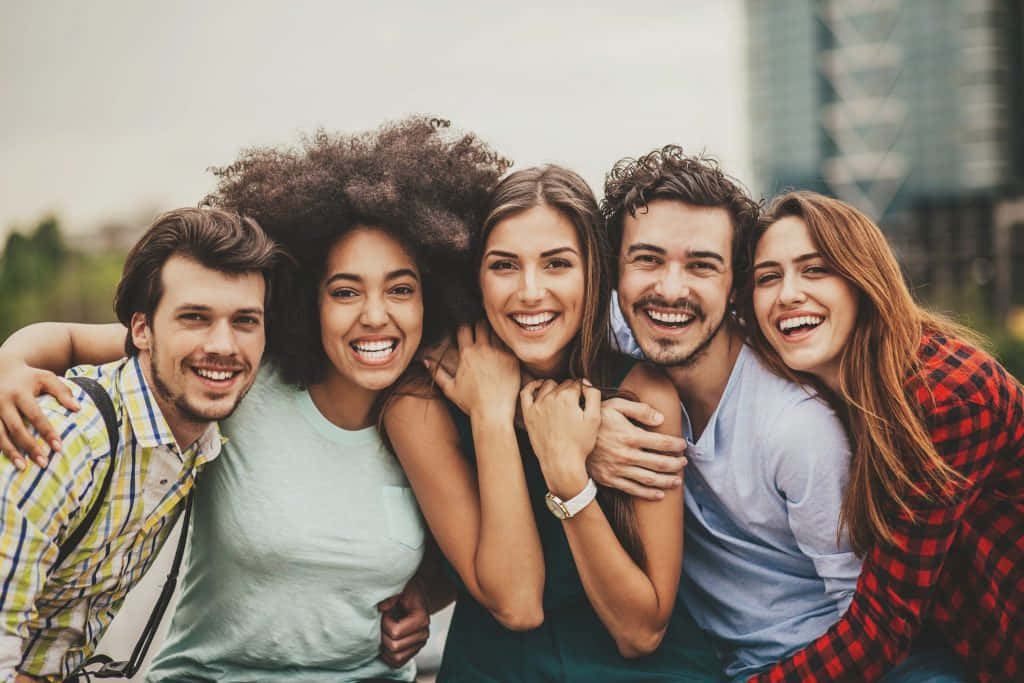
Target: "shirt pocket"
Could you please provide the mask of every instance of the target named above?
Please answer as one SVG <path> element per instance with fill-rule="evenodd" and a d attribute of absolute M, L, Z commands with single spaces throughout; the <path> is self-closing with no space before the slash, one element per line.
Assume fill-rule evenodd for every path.
<path fill-rule="evenodd" d="M 410 548 L 415 549 L 421 548 L 424 542 L 425 532 L 418 505 L 410 488 L 401 486 L 383 486 L 383 496 L 388 533 L 389 537 Z"/>

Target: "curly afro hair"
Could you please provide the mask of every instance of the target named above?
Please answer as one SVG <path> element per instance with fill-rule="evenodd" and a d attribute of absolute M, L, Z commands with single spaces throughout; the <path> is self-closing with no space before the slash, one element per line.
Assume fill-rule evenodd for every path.
<path fill-rule="evenodd" d="M 733 228 L 732 251 L 732 265 L 734 273 L 734 286 L 742 282 L 748 269 L 747 244 L 759 217 L 760 207 L 739 182 L 724 173 L 715 159 L 704 155 L 687 156 L 678 145 L 669 145 L 636 159 L 628 158 L 620 160 L 606 176 L 604 197 L 601 207 L 607 223 L 608 236 L 613 252 L 616 256 L 621 248 L 624 221 L 627 213 L 632 216 L 654 199 L 672 199 L 698 206 L 725 208 L 731 218 Z"/>
<path fill-rule="evenodd" d="M 218 179 L 217 189 L 203 201 L 206 205 L 228 209 L 253 218 L 294 259 L 297 269 L 269 309 L 275 323 L 269 327 L 267 354 L 278 366 L 286 382 L 305 387 L 324 379 L 329 360 L 322 349 L 317 296 L 331 245 L 358 225 L 373 226 L 389 231 L 413 256 L 421 272 L 424 303 L 424 344 L 434 343 L 457 323 L 477 317 L 479 309 L 470 277 L 470 234 L 486 216 L 488 192 L 511 164 L 472 134 L 451 135 L 447 120 L 415 116 L 361 134 L 347 135 L 321 131 L 302 139 L 298 147 L 258 147 L 245 150 L 232 165 L 211 169 Z"/>

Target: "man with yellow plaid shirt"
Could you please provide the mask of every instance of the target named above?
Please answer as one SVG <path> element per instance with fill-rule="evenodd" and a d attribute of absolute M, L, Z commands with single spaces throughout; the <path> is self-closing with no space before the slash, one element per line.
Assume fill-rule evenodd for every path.
<path fill-rule="evenodd" d="M 68 382 L 75 400 L 40 397 L 38 407 L 54 425 L 59 438 L 44 468 L 20 468 L 0 457 L 0 501 L 3 507 L 0 544 L 0 681 L 59 680 L 75 671 L 90 654 L 129 591 L 149 568 L 182 509 L 199 470 L 220 453 L 221 438 L 215 421 L 230 414 L 254 380 L 265 344 L 264 321 L 268 278 L 278 263 L 279 251 L 252 220 L 214 209 L 183 209 L 160 216 L 129 253 L 114 303 L 119 320 L 129 328 L 125 359 L 102 366 L 79 366 L 67 374 L 92 377 L 111 398 L 120 434 L 114 452 L 102 412 L 78 385 Z M 58 566 L 57 561 L 63 545 L 98 504 L 95 518 Z M 101 501 L 103 483 L 111 467 L 109 488 Z"/>

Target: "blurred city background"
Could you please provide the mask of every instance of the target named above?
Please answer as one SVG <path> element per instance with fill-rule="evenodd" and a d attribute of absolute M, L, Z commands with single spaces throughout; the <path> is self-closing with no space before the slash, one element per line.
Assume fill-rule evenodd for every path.
<path fill-rule="evenodd" d="M 604 172 L 615 161 L 672 142 L 714 155 L 758 197 L 768 198 L 787 188 L 809 188 L 845 199 L 878 220 L 898 252 L 908 281 L 919 298 L 985 333 L 1002 363 L 1024 379 L 1024 5 L 1021 0 L 658 0 L 638 5 L 603 2 L 502 6 L 443 0 L 425 5 L 308 2 L 289 5 L 229 2 L 208 6 L 193 0 L 162 6 L 112 0 L 96 3 L 7 3 L 1 9 L 0 75 L 4 96 L 0 125 L 4 162 L 0 167 L 0 338 L 35 320 L 110 321 L 113 289 L 125 251 L 158 211 L 196 203 L 213 187 L 207 167 L 228 164 L 243 147 L 294 143 L 302 131 L 365 129 L 412 112 L 448 116 L 462 130 L 474 130 L 522 167 L 551 160 L 579 169 L 599 194 Z M 128 650 L 137 629 L 125 618 L 107 641 Z M 428 669 L 439 653 L 435 642 L 426 656 Z M 152 602 L 144 597 L 134 608 L 144 614 Z"/>

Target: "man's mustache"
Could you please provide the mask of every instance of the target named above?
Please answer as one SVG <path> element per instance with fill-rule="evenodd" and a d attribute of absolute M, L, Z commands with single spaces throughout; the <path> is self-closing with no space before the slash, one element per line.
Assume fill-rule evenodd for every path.
<path fill-rule="evenodd" d="M 689 314 L 700 321 L 705 320 L 706 316 L 699 304 L 688 299 L 679 299 L 671 303 L 662 298 L 650 296 L 641 299 L 634 303 L 632 307 L 635 314 L 641 313 L 642 309 L 649 306 L 656 307 L 662 309 L 669 309 L 676 312 Z"/>

